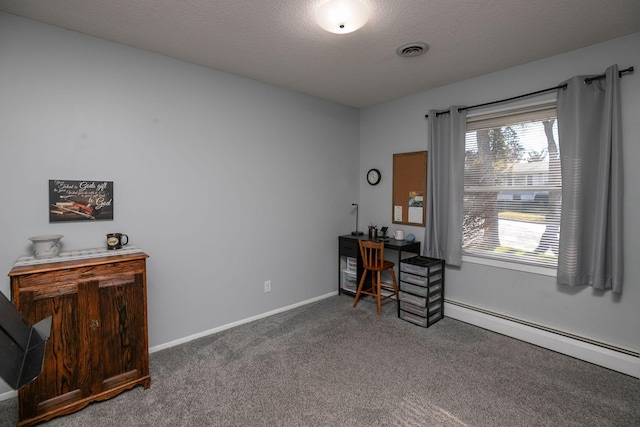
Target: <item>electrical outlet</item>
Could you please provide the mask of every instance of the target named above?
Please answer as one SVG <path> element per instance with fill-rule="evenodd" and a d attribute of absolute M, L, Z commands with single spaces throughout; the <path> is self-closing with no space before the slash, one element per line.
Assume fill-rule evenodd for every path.
<path fill-rule="evenodd" d="M 271 282 L 272 281 L 268 280 L 264 282 L 264 292 L 270 292 L 271 290 Z"/>

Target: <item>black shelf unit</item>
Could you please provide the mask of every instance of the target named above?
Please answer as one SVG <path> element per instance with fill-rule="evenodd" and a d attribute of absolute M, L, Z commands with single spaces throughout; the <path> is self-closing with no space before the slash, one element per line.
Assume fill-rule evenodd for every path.
<path fill-rule="evenodd" d="M 404 320 L 427 328 L 444 317 L 444 305 L 445 265 L 444 260 L 418 256 L 402 260 L 400 264 L 400 272 L 398 317 Z"/>

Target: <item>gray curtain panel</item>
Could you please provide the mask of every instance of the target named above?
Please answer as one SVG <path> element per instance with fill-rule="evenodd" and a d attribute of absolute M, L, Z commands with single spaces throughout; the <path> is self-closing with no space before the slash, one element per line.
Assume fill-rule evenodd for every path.
<path fill-rule="evenodd" d="M 622 202 L 623 194 L 622 149 L 619 76 L 618 67 L 614 65 L 606 70 L 606 78 L 585 83 L 586 76 L 577 76 L 567 81 L 567 89 L 558 89 L 557 112 L 562 180 L 562 205 L 557 283 L 567 285 L 590 285 L 598 289 L 611 289 L 617 293 L 621 293 L 623 272 L 622 241 Z"/>
<path fill-rule="evenodd" d="M 442 259 L 449 265 L 460 266 L 462 254 L 463 212 L 465 145 L 466 119 L 466 110 L 458 112 L 459 106 L 451 107 L 448 114 L 442 114 L 438 115 L 436 110 L 429 110 L 429 124 L 430 128 L 427 144 L 428 156 L 427 179 L 426 216 L 424 247 L 423 252 L 425 256 Z"/>

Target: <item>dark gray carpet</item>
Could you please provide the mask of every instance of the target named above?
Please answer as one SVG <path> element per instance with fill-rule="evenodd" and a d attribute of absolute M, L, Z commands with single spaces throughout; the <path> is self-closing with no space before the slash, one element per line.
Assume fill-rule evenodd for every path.
<path fill-rule="evenodd" d="M 427 330 L 398 319 L 394 301 L 387 301 L 379 318 L 371 300 L 363 300 L 354 310 L 349 296 L 337 296 L 156 353 L 151 355 L 152 386 L 148 391 L 138 387 L 108 401 L 92 404 L 80 412 L 50 421 L 47 426 L 445 426 L 640 426 L 640 380 L 447 318 Z M 17 398 L 0 402 L 0 426 L 16 425 L 17 417 Z"/>

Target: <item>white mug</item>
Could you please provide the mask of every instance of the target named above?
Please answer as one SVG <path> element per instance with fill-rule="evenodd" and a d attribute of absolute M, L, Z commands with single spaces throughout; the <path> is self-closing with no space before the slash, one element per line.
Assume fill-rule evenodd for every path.
<path fill-rule="evenodd" d="M 395 240 L 404 240 L 404 231 L 402 230 L 395 230 L 393 235 Z"/>

